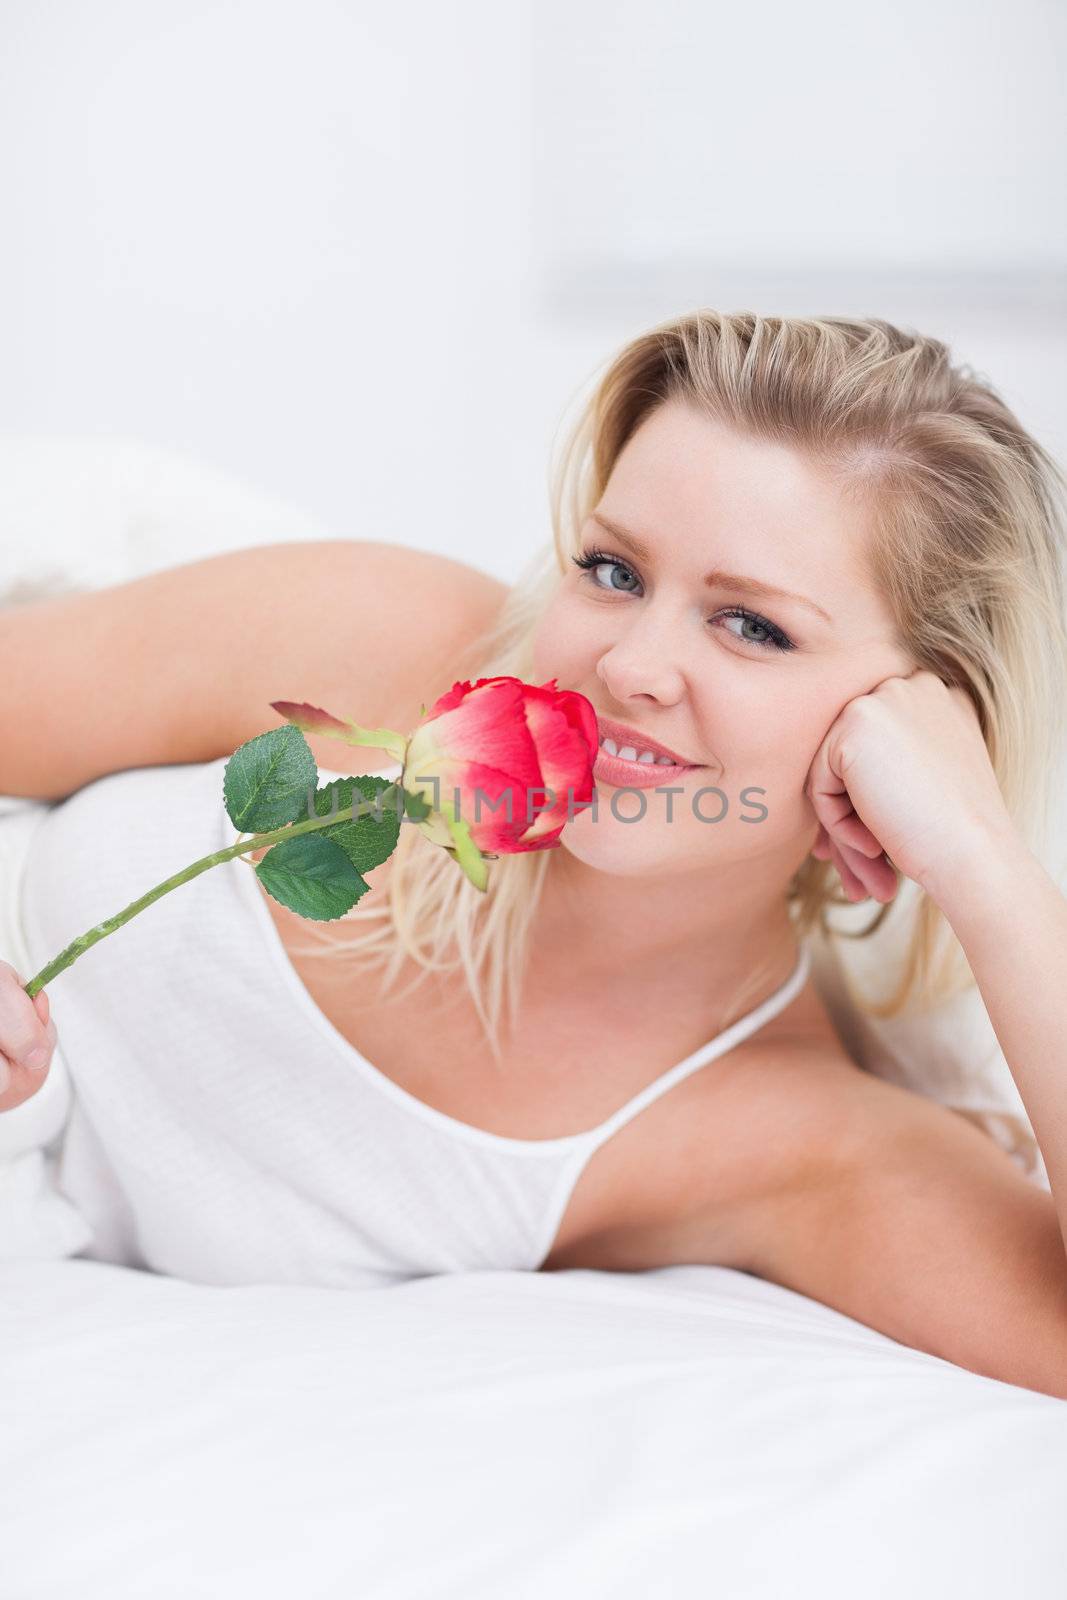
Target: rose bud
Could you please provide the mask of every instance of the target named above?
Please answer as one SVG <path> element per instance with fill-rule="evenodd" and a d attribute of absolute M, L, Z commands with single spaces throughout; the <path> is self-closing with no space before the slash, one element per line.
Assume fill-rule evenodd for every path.
<path fill-rule="evenodd" d="M 557 689 L 555 678 L 538 687 L 510 675 L 454 683 L 433 705 L 409 738 L 401 781 L 405 791 L 419 795 L 434 811 L 419 825 L 434 842 L 456 850 L 460 863 L 476 886 L 485 887 L 468 870 L 461 845 L 468 839 L 475 852 L 502 855 L 557 847 L 564 824 L 593 801 L 592 772 L 598 749 L 598 727 L 594 708 L 581 693 Z"/>

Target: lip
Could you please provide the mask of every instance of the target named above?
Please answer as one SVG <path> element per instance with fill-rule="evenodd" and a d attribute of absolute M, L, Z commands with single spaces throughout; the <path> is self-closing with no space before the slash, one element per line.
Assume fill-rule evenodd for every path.
<path fill-rule="evenodd" d="M 655 763 L 639 763 L 612 756 L 601 749 L 598 753 L 592 769 L 593 780 L 616 788 L 648 789 L 671 783 L 697 769 L 691 765 L 659 765 Z"/>
<path fill-rule="evenodd" d="M 640 751 L 649 749 L 657 756 L 668 756 L 678 769 L 691 769 L 700 764 L 692 763 L 648 734 L 606 717 L 602 717 L 597 713 L 598 738 L 611 737 L 620 748 L 629 745 Z M 660 771 L 668 772 L 672 769 L 663 766 Z M 631 767 L 636 763 L 623 763 Z M 618 758 L 604 757 L 609 760 Z"/>

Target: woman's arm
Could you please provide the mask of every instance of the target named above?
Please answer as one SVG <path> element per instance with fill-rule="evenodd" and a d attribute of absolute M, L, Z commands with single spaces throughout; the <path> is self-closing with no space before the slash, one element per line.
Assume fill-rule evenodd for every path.
<path fill-rule="evenodd" d="M 824 1098 L 825 1130 L 792 1166 L 789 1180 L 750 1215 L 752 1271 L 822 1302 L 896 1340 L 984 1376 L 1067 1401 L 1067 1267 L 1053 1197 L 1026 1177 L 994 1140 L 965 1117 L 925 1097 L 860 1071 Z"/>
<path fill-rule="evenodd" d="M 1022 839 L 1005 804 L 971 694 L 918 667 L 906 676 L 890 676 L 845 705 L 828 731 L 813 760 L 806 787 L 821 828 L 812 853 L 835 861 L 850 899 L 865 893 L 886 901 L 896 892 L 894 867 L 918 883 L 943 914 L 960 943 L 1025 1106 L 1047 1170 L 1059 1220 L 1065 1269 L 1067 1265 L 1067 900 Z"/>
<path fill-rule="evenodd" d="M 1051 1195 L 1026 1178 L 993 1140 L 955 1113 L 905 1089 L 858 1072 L 821 1093 L 821 1131 L 804 1150 L 795 1138 L 787 1176 L 750 1214 L 753 1271 L 822 1301 L 899 1340 L 991 1377 L 1067 1400 L 1067 899 L 1009 824 L 993 832 L 960 824 L 958 846 L 924 884 L 958 937 L 1030 1119 L 1049 1177 Z"/>
<path fill-rule="evenodd" d="M 457 677 L 466 669 L 465 646 L 495 618 L 507 586 L 457 560 L 388 543 L 319 540 L 242 549 L 156 572 L 129 582 L 0 611 L 0 793 L 56 801 L 106 773 L 128 768 L 211 760 L 281 722 L 269 703 L 275 699 L 307 700 L 373 727 L 417 721 L 419 704 L 455 662 Z M 341 770 L 345 747 L 333 741 L 308 742 L 323 765 Z"/>
<path fill-rule="evenodd" d="M 1002 1050 L 1017 1085 L 1045 1163 L 1056 1208 L 1067 1271 L 1067 898 L 1014 830 L 1009 827 L 993 836 L 964 833 L 960 849 L 926 887 L 960 942 Z"/>
<path fill-rule="evenodd" d="M 1067 1401 L 1067 1264 L 1053 1197 L 1026 1177 L 994 1140 L 957 1112 L 812 1046 L 763 1061 L 745 1107 L 750 1132 L 743 1139 L 745 1170 L 724 1202 L 721 1158 L 709 1154 L 709 1127 L 721 1143 L 722 1116 L 690 1117 L 691 1128 L 672 1147 L 670 1168 L 662 1180 L 674 1209 L 669 1222 L 641 1240 L 651 1265 L 706 1262 L 745 1270 L 828 1306 L 898 1342 L 987 1377 Z"/>

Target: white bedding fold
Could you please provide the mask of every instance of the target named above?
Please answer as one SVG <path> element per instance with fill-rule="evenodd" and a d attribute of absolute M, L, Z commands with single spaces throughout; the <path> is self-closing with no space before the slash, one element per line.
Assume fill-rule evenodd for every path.
<path fill-rule="evenodd" d="M 60 1192 L 55 1181 L 55 1153 L 70 1113 L 73 1093 L 70 1075 L 60 1047 L 56 1048 L 46 1081 L 34 1096 L 13 1110 L 0 1114 L 0 1260 L 65 1257 L 77 1253 L 91 1242 L 92 1230 L 75 1206 Z M 14 967 L 24 982 L 32 976 L 21 923 L 20 900 L 22 867 L 31 837 L 51 807 L 44 802 L 16 802 L 0 796 L 0 958 Z"/>

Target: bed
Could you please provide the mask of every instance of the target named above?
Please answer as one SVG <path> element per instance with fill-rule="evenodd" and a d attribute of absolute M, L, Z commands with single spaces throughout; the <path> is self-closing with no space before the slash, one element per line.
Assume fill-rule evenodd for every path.
<path fill-rule="evenodd" d="M 192 1596 L 368 1600 L 532 1600 L 536 1597 L 857 1596 L 1006 1596 L 1062 1600 L 1067 1562 L 1067 1404 L 978 1376 L 901 1345 L 808 1299 L 729 1268 L 677 1267 L 639 1274 L 495 1272 L 436 1276 L 358 1292 L 283 1286 L 215 1288 L 85 1260 L 8 1262 L 0 1271 L 0 1451 L 6 1488 L 0 1559 L 5 1600 L 192 1600 Z"/>

